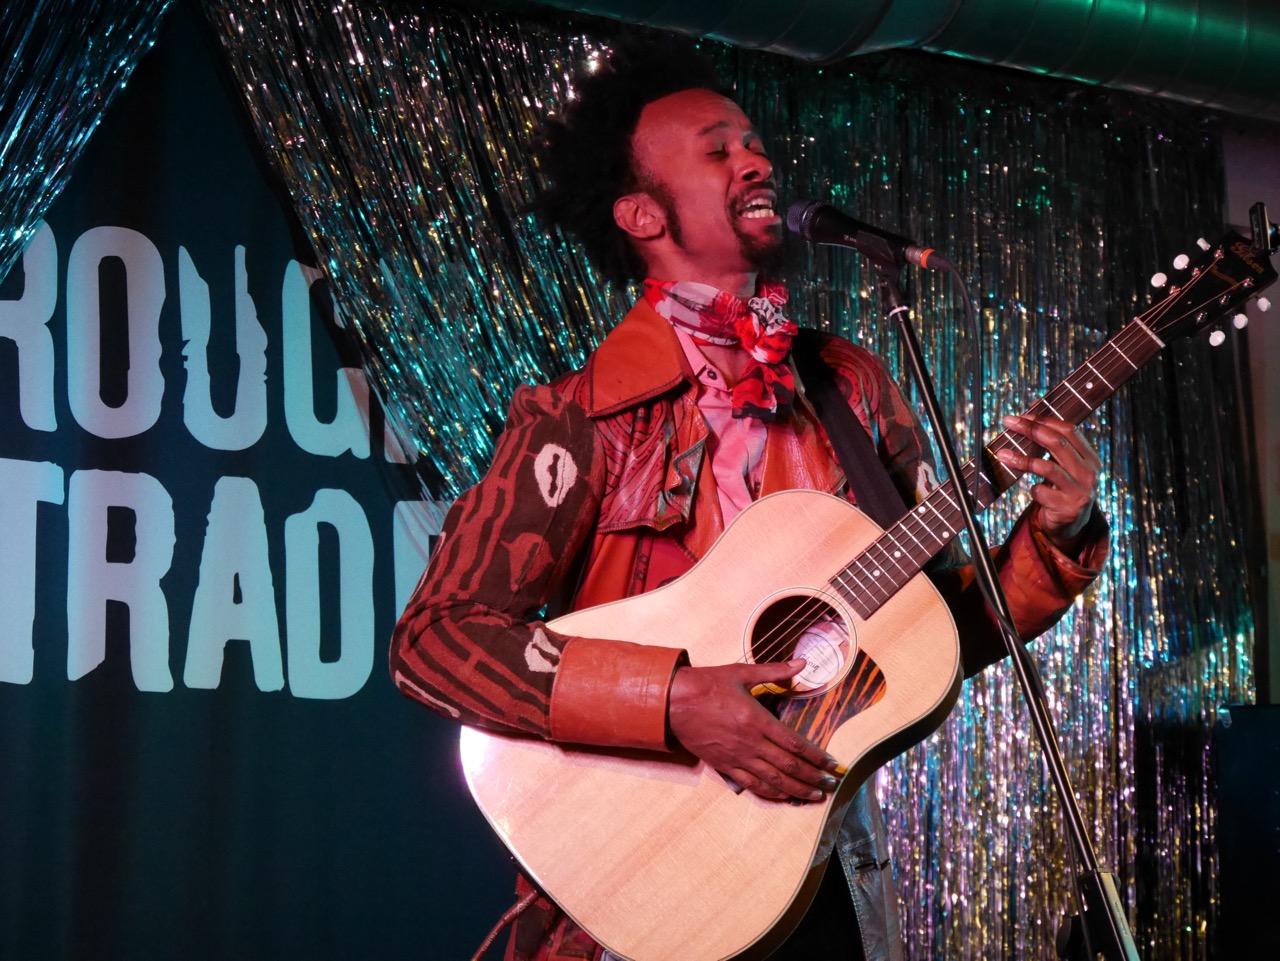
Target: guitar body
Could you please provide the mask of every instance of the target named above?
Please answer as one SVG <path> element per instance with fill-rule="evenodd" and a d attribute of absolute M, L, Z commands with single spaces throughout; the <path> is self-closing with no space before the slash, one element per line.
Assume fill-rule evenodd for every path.
<path fill-rule="evenodd" d="M 880 528 L 843 500 L 819 492 L 791 491 L 764 497 L 738 516 L 707 556 L 683 577 L 653 592 L 563 616 L 550 626 L 572 635 L 684 647 L 695 667 L 750 660 L 787 660 L 797 648 L 766 652 L 762 639 L 777 616 L 820 605 L 828 622 L 837 622 L 849 637 L 811 689 L 780 699 L 780 717 L 825 748 L 849 769 L 836 793 L 823 803 L 789 804 L 738 791 L 709 766 L 684 753 L 611 752 L 464 728 L 460 753 L 468 784 L 486 818 L 527 872 L 575 921 L 613 952 L 632 961 L 716 961 L 738 956 L 763 957 L 788 935 L 807 908 L 827 861 L 839 823 L 855 791 L 880 765 L 928 735 L 946 718 L 958 693 L 961 677 L 958 644 L 950 612 L 927 577 L 916 575 L 866 621 L 829 584 L 850 557 L 881 535 Z M 824 659 L 811 643 L 807 649 L 814 662 Z"/>

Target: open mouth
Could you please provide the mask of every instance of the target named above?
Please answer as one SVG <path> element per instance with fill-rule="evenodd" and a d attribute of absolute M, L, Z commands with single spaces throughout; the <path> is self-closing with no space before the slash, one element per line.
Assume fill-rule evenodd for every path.
<path fill-rule="evenodd" d="M 740 205 L 738 212 L 738 216 L 743 219 L 759 220 L 772 219 L 778 216 L 774 208 L 775 201 L 772 196 L 762 194 L 751 198 Z"/>

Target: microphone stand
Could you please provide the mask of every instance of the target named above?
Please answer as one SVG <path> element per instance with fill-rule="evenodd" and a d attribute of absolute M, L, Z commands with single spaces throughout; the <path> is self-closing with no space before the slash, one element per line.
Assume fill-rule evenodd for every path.
<path fill-rule="evenodd" d="M 948 476 L 952 479 L 971 542 L 975 573 L 988 605 L 993 608 L 1063 810 L 1077 867 L 1076 892 L 1080 914 L 1067 919 L 1057 935 L 1058 957 L 1073 961 L 1140 961 L 1118 894 L 1113 873 L 1101 871 L 1077 803 L 1060 750 L 1038 672 L 1013 629 L 1012 616 L 984 536 L 977 522 L 972 500 L 915 333 L 901 287 L 901 271 L 905 262 L 888 257 L 872 257 L 882 298 L 898 325 L 907 358 L 933 427 Z M 985 469 L 985 448 L 983 462 L 976 464 L 975 487 L 979 485 Z"/>

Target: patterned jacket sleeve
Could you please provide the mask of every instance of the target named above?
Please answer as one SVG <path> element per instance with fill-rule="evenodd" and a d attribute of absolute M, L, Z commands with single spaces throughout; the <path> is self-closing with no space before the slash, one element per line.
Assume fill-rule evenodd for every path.
<path fill-rule="evenodd" d="M 1003 544 L 992 550 L 996 568 L 1010 604 L 1016 628 L 1024 641 L 1034 638 L 1056 623 L 1100 572 L 1109 548 L 1109 525 L 1095 505 L 1075 556 L 1068 556 L 1049 541 L 1038 521 L 1039 506 L 1032 504 L 1019 516 Z M 838 341 L 824 349 L 824 357 L 853 382 L 848 396 L 859 397 L 875 424 L 879 451 L 896 485 L 908 500 L 916 503 L 938 484 L 933 458 L 922 425 L 891 375 L 877 357 L 855 346 Z M 954 540 L 927 571 L 949 605 L 956 623 L 966 678 L 1007 656 L 1003 641 L 975 580 L 974 569 Z"/>
<path fill-rule="evenodd" d="M 589 536 L 603 493 L 603 455 L 594 427 L 581 407 L 550 387 L 521 387 L 514 396 L 508 421 L 485 479 L 451 506 L 434 556 L 394 630 L 390 662 L 392 678 L 402 692 L 463 723 L 506 732 L 523 732 L 554 739 L 604 745 L 660 749 L 665 747 L 666 702 L 670 680 L 684 653 L 673 649 L 561 635 L 534 618 L 557 591 Z"/>

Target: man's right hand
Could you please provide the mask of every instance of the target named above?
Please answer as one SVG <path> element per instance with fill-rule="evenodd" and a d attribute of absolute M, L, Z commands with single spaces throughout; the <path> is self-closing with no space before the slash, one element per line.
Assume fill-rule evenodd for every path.
<path fill-rule="evenodd" d="M 668 711 L 669 729 L 682 746 L 743 788 L 766 798 L 820 800 L 837 787 L 837 760 L 779 721 L 749 693 L 759 684 L 784 682 L 804 669 L 805 662 L 801 659 L 777 663 L 728 665 L 713 667 L 682 667 L 677 670 L 671 687 Z"/>

